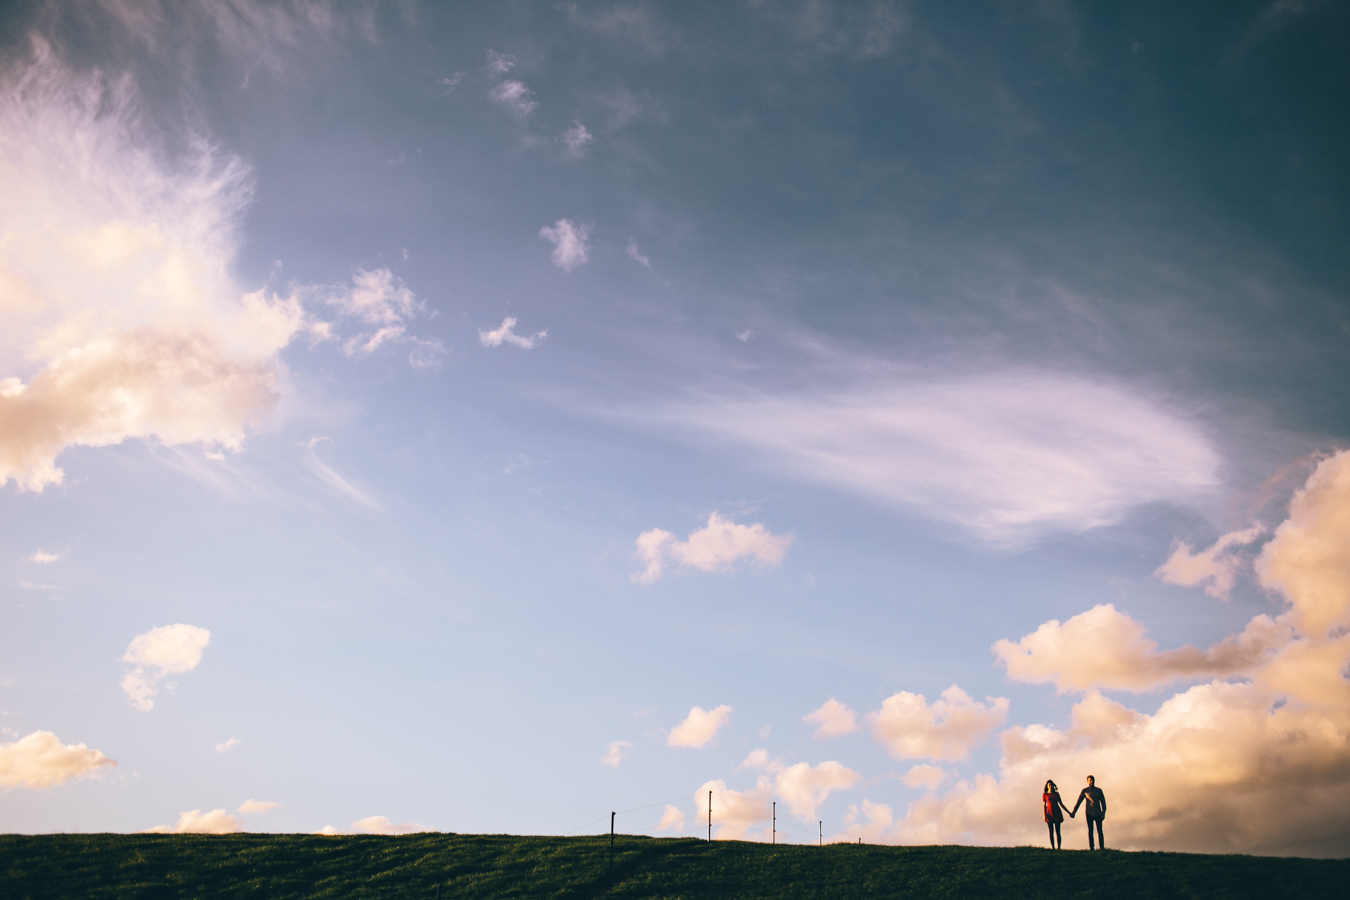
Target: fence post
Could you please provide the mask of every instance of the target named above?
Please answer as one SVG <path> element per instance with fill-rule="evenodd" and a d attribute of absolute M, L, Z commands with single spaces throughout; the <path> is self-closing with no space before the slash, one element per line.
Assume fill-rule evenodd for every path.
<path fill-rule="evenodd" d="M 818 846 L 823 846 L 823 821 L 818 820 Z"/>
<path fill-rule="evenodd" d="M 772 807 L 772 831 L 771 844 L 776 844 L 776 801 L 774 801 Z"/>
<path fill-rule="evenodd" d="M 613 863 L 614 841 L 615 818 L 616 813 L 611 811 L 611 837 L 609 849 L 609 878 L 612 888 Z"/>
<path fill-rule="evenodd" d="M 712 802 L 712 791 L 709 791 L 708 798 L 708 841 L 711 842 L 711 824 Z"/>

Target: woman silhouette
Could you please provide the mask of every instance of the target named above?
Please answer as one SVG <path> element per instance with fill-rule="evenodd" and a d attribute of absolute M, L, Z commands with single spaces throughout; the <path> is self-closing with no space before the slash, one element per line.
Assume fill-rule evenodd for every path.
<path fill-rule="evenodd" d="M 1048 780 L 1045 785 L 1043 796 L 1044 819 L 1048 826 L 1051 849 L 1059 849 L 1062 845 L 1061 824 L 1063 820 L 1063 812 L 1068 812 L 1071 818 L 1074 814 L 1064 805 L 1053 780 Z"/>

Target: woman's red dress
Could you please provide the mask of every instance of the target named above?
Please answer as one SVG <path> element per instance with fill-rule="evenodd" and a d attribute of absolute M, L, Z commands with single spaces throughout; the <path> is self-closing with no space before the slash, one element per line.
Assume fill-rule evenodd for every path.
<path fill-rule="evenodd" d="M 1043 794 L 1044 816 L 1044 821 L 1048 823 L 1063 823 L 1063 817 L 1060 798 L 1057 792 L 1047 792 Z"/>

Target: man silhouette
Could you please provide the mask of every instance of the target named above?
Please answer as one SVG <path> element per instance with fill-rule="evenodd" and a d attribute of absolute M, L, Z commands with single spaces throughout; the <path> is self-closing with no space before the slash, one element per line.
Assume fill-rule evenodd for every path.
<path fill-rule="evenodd" d="M 1073 816 L 1085 800 L 1087 804 L 1085 814 L 1087 820 L 1089 844 L 1089 850 L 1095 849 L 1093 828 L 1095 822 L 1096 832 L 1096 843 L 1101 849 L 1105 849 L 1104 838 L 1102 831 L 1102 824 L 1106 811 L 1106 803 L 1103 791 L 1096 787 L 1094 777 L 1090 774 L 1087 778 L 1087 785 L 1081 792 L 1070 815 Z"/>

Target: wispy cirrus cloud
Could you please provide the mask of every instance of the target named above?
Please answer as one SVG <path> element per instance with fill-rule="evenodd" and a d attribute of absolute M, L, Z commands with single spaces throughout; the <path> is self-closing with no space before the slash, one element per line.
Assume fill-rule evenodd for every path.
<path fill-rule="evenodd" d="M 513 317 L 506 317 L 498 328 L 490 331 L 479 329 L 479 340 L 482 346 L 490 348 L 497 347 L 505 343 L 527 350 L 535 348 L 547 338 L 547 330 L 542 330 L 530 336 L 523 336 L 515 334 L 513 330 L 518 320 Z"/>
<path fill-rule="evenodd" d="M 1200 427 L 1160 404 L 1120 386 L 1042 372 L 1011 372 L 940 380 L 899 380 L 882 376 L 852 389 L 764 393 L 710 393 L 705 400 L 627 412 L 623 417 L 639 427 L 670 428 L 677 439 L 709 438 L 794 478 L 825 484 L 956 526 L 992 544 L 1017 546 L 1051 530 L 1082 531 L 1118 522 L 1130 509 L 1151 502 L 1184 502 L 1217 485 L 1220 458 Z"/>
<path fill-rule="evenodd" d="M 534 98 L 534 93 L 525 82 L 517 80 L 506 80 L 497 85 L 490 90 L 488 95 L 491 100 L 506 109 L 520 118 L 526 117 L 538 107 L 538 103 Z"/>
<path fill-rule="evenodd" d="M 540 229 L 539 236 L 553 245 L 551 256 L 553 263 L 567 273 L 574 268 L 588 262 L 590 248 L 588 242 L 591 229 L 590 224 L 578 224 L 567 218 L 560 218 L 551 226 L 546 226 Z"/>

